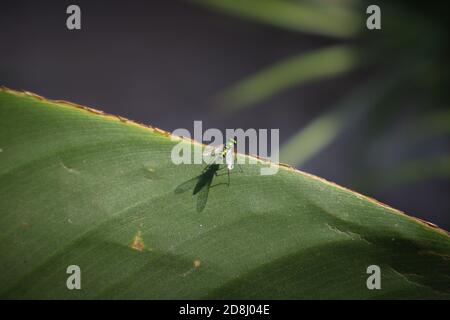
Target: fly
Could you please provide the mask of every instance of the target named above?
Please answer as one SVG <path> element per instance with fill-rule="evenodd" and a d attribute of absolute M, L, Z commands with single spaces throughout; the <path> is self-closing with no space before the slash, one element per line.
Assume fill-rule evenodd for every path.
<path fill-rule="evenodd" d="M 193 195 L 197 195 L 197 211 L 200 212 L 205 208 L 209 193 L 210 188 L 226 183 L 219 183 L 213 186 L 212 183 L 214 176 L 219 176 L 218 172 L 225 168 L 227 169 L 228 179 L 227 185 L 230 186 L 230 171 L 233 170 L 236 157 L 236 153 L 233 151 L 236 144 L 236 139 L 232 138 L 223 146 L 222 150 L 216 151 L 213 152 L 213 158 L 206 167 L 202 170 L 201 174 L 181 184 L 175 189 L 175 193 L 178 194 L 186 191 L 193 186 Z M 225 167 L 219 167 L 223 164 L 223 160 L 225 160 Z M 243 171 L 239 163 L 238 165 L 241 172 Z"/>

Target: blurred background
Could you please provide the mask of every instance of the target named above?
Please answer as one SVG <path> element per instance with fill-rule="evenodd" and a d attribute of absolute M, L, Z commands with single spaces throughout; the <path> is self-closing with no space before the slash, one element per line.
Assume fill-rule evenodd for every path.
<path fill-rule="evenodd" d="M 450 170 L 449 45 L 448 11 L 444 1 L 433 2 L 398 0 L 369 2 L 353 0 L 253 0 L 145 1 L 141 0 L 121 1 L 42 1 L 2 0 L 0 8 L 0 85 L 30 91 L 52 99 L 62 99 L 89 106 L 170 131 L 179 128 L 193 129 L 193 120 L 203 120 L 203 128 L 279 128 L 281 147 L 280 161 L 335 182 L 450 230 Z M 66 7 L 75 3 L 81 7 L 81 31 L 69 31 L 66 27 Z M 381 30 L 367 30 L 366 7 L 376 3 L 381 9 Z"/>

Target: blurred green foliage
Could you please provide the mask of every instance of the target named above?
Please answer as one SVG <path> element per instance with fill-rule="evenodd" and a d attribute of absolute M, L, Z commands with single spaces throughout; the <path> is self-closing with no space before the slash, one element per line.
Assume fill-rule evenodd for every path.
<path fill-rule="evenodd" d="M 290 30 L 302 32 L 308 32 L 320 35 L 331 36 L 341 38 L 348 38 L 356 35 L 358 27 L 361 22 L 361 17 L 358 13 L 354 11 L 353 1 L 294 1 L 260 0 L 195 0 L 198 2 L 211 7 L 217 10 L 240 16 L 244 18 L 253 19 L 265 23 Z"/>
<path fill-rule="evenodd" d="M 418 1 L 378 1 L 381 11 L 382 30 L 369 31 L 366 27 L 366 7 L 372 3 L 363 1 L 343 0 L 290 1 L 286 0 L 227 0 L 197 0 L 196 2 L 227 14 L 231 14 L 293 31 L 334 38 L 343 43 L 337 46 L 321 48 L 312 52 L 302 53 L 279 62 L 241 80 L 220 94 L 221 106 L 229 112 L 237 112 L 244 108 L 257 107 L 258 103 L 285 90 L 314 81 L 351 72 L 357 68 L 365 68 L 373 74 L 365 83 L 359 84 L 347 96 L 329 106 L 326 111 L 293 135 L 282 147 L 280 161 L 301 167 L 329 145 L 356 121 L 365 124 L 364 148 L 369 151 L 358 160 L 364 163 L 356 175 L 364 175 L 368 166 L 378 179 L 388 178 L 387 183 L 399 183 L 439 176 L 448 176 L 450 169 L 448 155 L 421 155 L 421 159 L 413 159 L 409 156 L 400 157 L 391 167 L 370 167 L 370 151 L 375 144 L 379 150 L 385 150 L 390 141 L 390 136 L 397 131 L 396 120 L 406 114 L 405 120 L 413 129 L 402 135 L 407 142 L 402 149 L 413 149 L 427 141 L 448 135 L 450 126 L 448 106 L 449 55 L 447 43 L 449 36 L 445 6 L 444 2 L 430 4 Z M 438 162 L 432 171 L 426 168 Z M 412 154 L 403 150 L 402 154 Z"/>
<path fill-rule="evenodd" d="M 311 53 L 303 54 L 285 60 L 258 73 L 240 81 L 232 87 L 222 93 L 222 104 L 227 111 L 236 111 L 236 109 L 250 106 L 256 103 L 292 86 L 297 85 L 317 79 L 334 76 L 352 70 L 357 64 L 356 53 L 350 48 L 346 46 L 337 46 L 318 50 Z"/>

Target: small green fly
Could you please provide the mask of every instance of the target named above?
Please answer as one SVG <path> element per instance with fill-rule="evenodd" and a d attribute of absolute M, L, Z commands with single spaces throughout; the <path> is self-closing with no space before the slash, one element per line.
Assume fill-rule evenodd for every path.
<path fill-rule="evenodd" d="M 231 170 L 233 170 L 236 159 L 237 160 L 236 156 L 235 147 L 237 144 L 236 138 L 231 138 L 223 147 L 219 147 L 218 151 L 217 153 L 217 149 L 211 154 L 216 156 L 212 160 L 204 170 L 207 170 L 210 165 L 219 163 L 223 163 L 224 159 L 227 170 L 228 176 L 228 186 L 230 183 L 230 174 Z M 242 167 L 237 163 L 239 167 L 241 172 L 243 172 Z"/>
<path fill-rule="evenodd" d="M 216 186 L 225 184 L 221 183 L 214 185 L 211 184 L 215 176 L 219 176 L 218 172 L 225 168 L 227 169 L 228 179 L 227 185 L 230 186 L 230 171 L 233 170 L 236 158 L 236 154 L 233 150 L 237 143 L 236 139 L 232 137 L 224 146 L 217 150 L 212 152 L 213 157 L 206 167 L 202 170 L 201 174 L 181 184 L 175 189 L 175 193 L 181 193 L 186 191 L 194 185 L 193 191 L 193 195 L 197 195 L 197 211 L 200 212 L 205 208 L 209 193 L 209 189 Z M 220 167 L 225 159 L 225 167 Z M 238 164 L 241 172 L 243 172 L 242 167 Z"/>

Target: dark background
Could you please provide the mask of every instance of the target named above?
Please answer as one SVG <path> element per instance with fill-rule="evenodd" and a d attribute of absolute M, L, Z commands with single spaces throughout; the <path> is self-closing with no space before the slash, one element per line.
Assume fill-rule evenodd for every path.
<path fill-rule="evenodd" d="M 280 128 L 281 144 L 353 91 L 356 86 L 377 77 L 375 82 L 389 81 L 388 72 L 379 76 L 379 70 L 386 70 L 408 59 L 409 48 L 421 48 L 424 40 L 434 35 L 430 46 L 410 58 L 436 62 L 427 72 L 435 72 L 439 81 L 406 83 L 394 90 L 395 98 L 387 96 L 380 100 L 378 108 L 363 119 L 352 120 L 336 139 L 299 168 L 365 194 L 410 214 L 435 223 L 450 230 L 449 171 L 448 161 L 440 161 L 439 171 L 428 174 L 436 162 L 423 161 L 413 166 L 414 178 L 392 182 L 389 173 L 407 167 L 402 164 L 440 156 L 446 159 L 449 145 L 448 131 L 432 136 L 418 131 L 415 121 L 429 115 L 448 115 L 448 78 L 438 78 L 448 67 L 447 35 L 443 26 L 446 18 L 441 7 L 422 7 L 415 2 L 397 1 L 401 9 L 382 5 L 383 29 L 377 33 L 362 31 L 358 39 L 342 39 L 291 30 L 213 10 L 206 6 L 187 1 L 92 1 L 0 1 L 0 85 L 30 91 L 51 99 L 62 99 L 85 105 L 170 131 L 179 128 L 192 129 L 194 120 L 203 120 L 203 128 Z M 377 53 L 379 59 L 372 65 L 341 75 L 310 82 L 282 91 L 248 108 L 232 114 L 218 112 L 216 97 L 225 89 L 242 79 L 289 57 L 336 44 L 348 44 L 361 47 L 361 56 Z M 66 27 L 66 7 L 71 4 L 80 5 L 82 14 L 82 31 L 69 31 Z M 399 18 L 395 10 L 404 14 L 406 23 L 420 31 L 403 37 L 405 33 L 399 25 L 389 25 L 389 16 Z M 410 148 L 411 133 L 427 138 Z M 372 49 L 381 46 L 386 49 L 382 56 Z M 438 30 L 439 37 L 427 30 Z M 366 16 L 363 7 L 360 15 Z"/>

